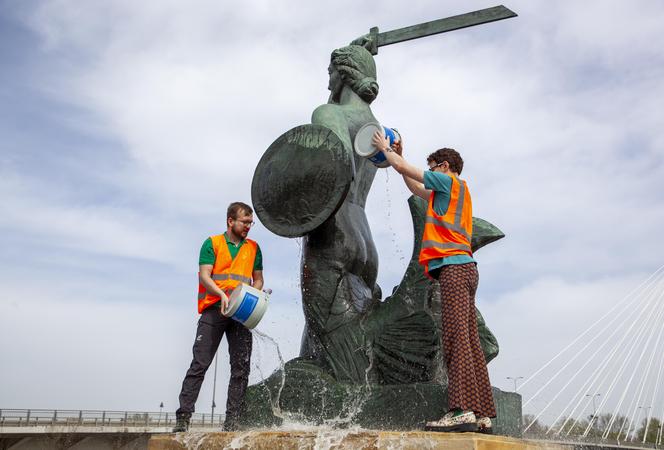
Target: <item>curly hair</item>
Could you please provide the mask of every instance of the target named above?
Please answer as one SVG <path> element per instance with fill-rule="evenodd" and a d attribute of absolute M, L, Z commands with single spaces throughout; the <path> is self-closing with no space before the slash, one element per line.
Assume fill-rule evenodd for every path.
<path fill-rule="evenodd" d="M 449 165 L 451 171 L 456 173 L 460 175 L 462 171 L 464 162 L 460 154 L 455 150 L 451 148 L 444 148 L 436 150 L 427 157 L 427 163 L 435 162 L 437 164 L 447 161 Z"/>
<path fill-rule="evenodd" d="M 338 71 L 344 84 L 348 85 L 358 96 L 368 103 L 371 103 L 378 95 L 379 88 L 376 78 L 376 68 L 374 59 L 370 52 L 363 47 L 358 45 L 350 45 L 334 50 L 331 55 L 331 63 Z"/>

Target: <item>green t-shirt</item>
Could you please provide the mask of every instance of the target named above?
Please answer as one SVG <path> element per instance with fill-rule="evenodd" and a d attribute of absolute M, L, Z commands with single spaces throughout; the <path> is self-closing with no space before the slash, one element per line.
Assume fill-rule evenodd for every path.
<path fill-rule="evenodd" d="M 199 260 L 199 265 L 214 265 L 215 261 L 215 255 L 211 238 L 208 238 L 203 244 L 200 251 Z M 234 259 L 237 255 L 240 249 L 247 240 L 242 240 L 236 245 L 228 239 L 226 232 L 224 234 L 230 255 Z M 263 271 L 262 260 L 262 255 L 260 247 L 257 244 L 257 251 L 253 269 L 255 271 Z"/>
<path fill-rule="evenodd" d="M 443 216 L 448 210 L 450 201 L 452 183 L 452 179 L 449 175 L 438 172 L 428 171 L 424 171 L 424 185 L 425 189 L 434 191 L 434 201 L 433 207 L 436 214 Z M 471 256 L 464 254 L 462 255 L 453 255 L 448 257 L 431 260 L 429 263 L 429 272 L 445 265 L 462 264 L 470 263 L 475 261 Z"/>

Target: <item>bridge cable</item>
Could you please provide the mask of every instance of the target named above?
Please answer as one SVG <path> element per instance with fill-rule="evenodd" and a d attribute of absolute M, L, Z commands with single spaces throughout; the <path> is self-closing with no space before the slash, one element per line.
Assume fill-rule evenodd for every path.
<path fill-rule="evenodd" d="M 624 440 L 627 440 L 631 431 L 632 425 L 634 422 L 634 418 L 638 413 L 638 406 L 641 401 L 642 390 L 638 397 L 636 395 L 632 395 L 632 401 L 627 409 L 627 412 L 620 429 L 618 433 L 618 438 L 619 440 L 625 424 L 629 423 L 625 431 Z M 638 368 L 652 338 L 652 334 L 650 334 L 647 341 L 643 347 L 641 354 L 637 362 L 633 366 L 632 374 L 623 393 L 623 397 L 626 396 L 635 378 L 639 372 Z M 661 316 L 661 312 L 657 314 L 653 314 L 649 317 L 655 320 L 655 325 L 660 321 L 656 320 Z M 622 397 L 617 409 L 622 405 Z M 646 335 L 645 333 L 641 336 L 645 339 Z M 644 323 L 644 330 L 647 323 Z M 654 307 L 658 307 L 656 303 Z"/>
<path fill-rule="evenodd" d="M 633 415 L 640 400 L 635 394 L 631 396 L 632 401 L 626 410 L 625 416 L 619 429 L 617 438 L 619 440 L 625 425 L 629 423 L 624 439 L 627 439 L 633 420 Z M 632 375 L 625 388 L 623 395 L 623 397 L 626 396 L 632 384 L 633 379 L 639 371 L 638 368 L 641 359 L 640 357 L 636 364 L 632 364 Z M 644 322 L 638 335 L 637 336 L 639 339 L 635 341 L 634 346 L 641 345 L 641 341 L 649 335 L 646 333 L 648 322 Z M 616 408 L 616 413 L 617 415 L 621 406 L 622 406 L 623 398 L 621 400 Z M 646 345 L 642 345 L 644 353 L 647 348 L 647 341 Z M 648 316 L 652 319 L 656 318 L 658 315 L 652 315 Z"/>
<path fill-rule="evenodd" d="M 622 333 L 622 337 L 618 343 L 614 345 L 612 350 L 605 357 L 601 364 L 589 378 L 590 389 L 586 389 L 592 392 L 599 392 L 611 374 L 611 370 L 606 370 L 610 363 L 621 360 L 628 350 L 628 346 L 622 346 L 623 341 L 629 337 L 629 332 L 638 321 L 641 315 L 645 314 L 645 309 L 641 311 L 637 309 L 633 309 L 633 313 L 638 313 L 634 320 L 627 331 Z M 581 415 L 575 419 L 572 426 L 565 436 L 569 436 L 581 418 Z M 623 330 L 619 326 L 607 339 L 607 343 L 616 334 Z M 583 388 L 578 391 L 576 396 L 580 396 Z M 585 407 L 589 405 L 593 398 L 590 398 Z M 597 410 L 601 410 L 603 404 L 602 402 Z M 627 319 L 620 325 L 624 325 L 627 321 Z M 582 396 L 577 405 L 583 400 Z M 576 408 L 571 415 L 573 417 Z M 598 383 L 597 381 L 601 376 L 601 379 Z"/>
<path fill-rule="evenodd" d="M 555 380 L 560 373 L 576 359 L 576 357 L 581 355 L 583 351 L 597 339 L 598 339 L 605 330 L 611 326 L 614 322 L 620 318 L 620 314 L 616 314 L 605 326 L 603 330 L 592 338 L 584 347 L 584 348 L 577 352 L 575 356 L 554 375 L 550 378 L 548 382 L 543 386 L 523 405 L 524 407 L 540 394 L 551 382 Z M 563 390 L 560 390 L 558 395 L 542 410 L 524 430 L 525 433 L 548 408 Z M 641 292 L 632 298 L 630 302 L 623 306 L 623 309 L 630 307 L 632 303 L 637 303 L 643 293 Z M 631 293 L 626 297 L 615 307 L 610 310 L 611 313 L 626 300 L 630 297 Z M 637 288 L 631 292 L 633 293 L 643 286 L 644 282 Z M 648 285 L 644 287 L 644 292 L 652 286 Z M 638 311 L 638 309 L 634 308 L 630 311 Z M 591 328 L 598 324 L 600 322 L 596 322 Z M 646 281 L 653 277 L 653 273 Z M 587 334 L 587 331 L 580 336 Z M 660 271 L 664 266 L 657 270 Z M 570 343 L 567 348 L 571 347 Z M 563 350 L 558 356 L 564 352 Z M 659 275 L 664 275 L 664 272 Z M 579 339 L 578 337 L 575 342 Z"/>
<path fill-rule="evenodd" d="M 631 382 L 633 378 L 634 374 L 633 374 L 629 381 L 627 387 L 623 392 L 621 397 L 604 434 L 602 439 L 606 439 L 613 424 L 620 408 L 625 398 L 627 391 Z M 615 377 L 614 380 L 609 389 L 609 392 L 612 392 L 618 380 L 622 375 L 626 367 L 626 364 L 631 356 L 632 351 L 634 350 L 635 346 L 633 346 L 630 351 L 627 357 L 623 362 L 620 368 L 618 373 Z M 635 338 L 634 343 L 642 341 L 642 334 L 640 331 Z M 583 436 L 586 437 L 590 428 L 590 424 Z M 607 396 L 602 403 L 602 407 L 606 402 Z M 619 437 L 622 430 L 622 425 L 618 435 Z M 646 308 L 650 305 L 650 300 L 647 306 L 646 304 Z M 624 427 L 624 421 L 623 424 Z"/>
<path fill-rule="evenodd" d="M 560 414 L 554 421 L 546 433 L 547 434 L 552 430 L 574 401 L 574 399 L 580 396 L 580 400 L 575 406 L 569 416 L 564 422 L 556 434 L 560 434 L 568 422 L 573 416 L 579 404 L 583 401 L 584 397 L 579 395 L 588 388 L 588 385 L 592 383 L 593 377 L 605 367 L 611 359 L 609 358 L 618 350 L 617 346 L 607 353 L 604 359 L 578 391 L 572 398 L 572 400 L 568 403 Z M 593 355 L 586 359 L 585 364 L 579 369 L 565 386 L 559 390 L 560 394 L 582 370 L 593 361 L 598 354 L 611 342 L 610 338 L 620 330 L 620 326 L 614 327 L 613 332 L 609 338 L 604 340 L 602 344 L 596 349 Z M 617 313 L 606 325 L 604 329 L 598 333 L 588 345 L 592 344 L 594 340 L 600 337 L 604 331 L 612 325 L 621 316 Z M 632 315 L 637 313 L 638 309 L 632 308 L 629 313 L 628 318 Z M 583 349 L 576 354 L 581 355 Z M 577 422 L 575 422 L 570 431 L 573 429 Z M 629 304 L 625 306 L 630 307 Z"/>
<path fill-rule="evenodd" d="M 558 375 L 572 363 L 576 357 L 580 356 L 582 351 L 584 350 L 597 339 L 601 334 L 603 332 L 617 320 L 621 316 L 617 313 L 612 320 L 597 334 L 583 347 L 580 351 L 576 352 L 575 356 L 570 360 L 555 374 L 537 391 L 524 403 L 522 407 L 526 407 L 533 400 L 552 382 L 556 379 Z M 625 309 L 632 305 L 631 303 L 635 303 L 638 299 L 638 297 L 635 297 L 632 302 L 628 304 L 624 306 Z M 586 330 L 580 337 L 587 333 Z M 523 390 L 523 383 L 521 387 Z M 591 327 L 592 329 L 596 324 Z M 579 339 L 577 338 L 575 342 Z M 561 352 L 559 355 L 563 353 Z M 552 362 L 553 360 L 549 361 Z"/>
<path fill-rule="evenodd" d="M 624 302 L 626 301 L 644 285 L 650 282 L 650 279 L 661 274 L 657 274 L 664 269 L 664 265 L 662 265 L 642 283 L 629 293 L 603 316 L 599 319 L 584 332 L 543 366 L 521 384 L 522 389 L 555 360 L 565 352 L 584 336 L 592 330 L 596 325 L 600 323 Z"/>
<path fill-rule="evenodd" d="M 638 410 L 637 405 L 639 405 L 643 396 L 643 391 L 645 387 L 645 383 L 648 377 L 652 364 L 655 353 L 654 348 L 653 350 L 643 376 L 638 396 L 638 400 L 633 404 L 633 411 L 631 417 L 630 424 L 625 435 L 625 439 L 627 439 L 633 422 L 638 415 Z M 654 323 L 653 332 L 651 332 L 645 345 L 642 352 L 642 357 L 646 350 L 650 347 L 650 343 L 655 334 L 656 327 L 658 323 L 661 323 L 662 312 L 664 312 L 664 308 L 663 307 L 656 320 L 653 315 Z M 661 300 L 664 292 L 662 292 L 657 300 Z M 632 434 L 632 441 L 634 438 L 634 434 L 636 431 L 635 429 Z M 635 376 L 639 372 L 635 370 L 633 376 Z M 656 339 L 655 344 L 658 343 Z M 638 365 L 641 359 L 639 359 Z"/>
<path fill-rule="evenodd" d="M 647 322 L 644 322 L 634 336 L 633 336 L 631 345 L 628 354 L 624 359 L 617 373 L 612 373 L 613 381 L 609 387 L 607 395 L 604 399 L 600 406 L 600 410 L 606 404 L 617 384 L 624 372 L 635 348 L 644 339 Z M 631 384 L 631 380 L 628 384 L 621 397 L 602 437 L 603 439 L 607 438 L 623 403 L 627 392 Z M 647 312 L 650 307 L 650 303 L 655 299 L 654 294 L 644 306 L 644 311 Z M 629 416 L 626 415 L 620 428 L 618 431 L 618 437 L 619 437 Z M 584 434 L 585 437 L 591 426 L 589 426 Z M 637 370 L 633 370 L 633 375 Z M 651 318 L 656 316 L 650 315 Z M 631 329 L 626 332 L 629 333 Z"/>
<path fill-rule="evenodd" d="M 585 391 L 595 392 L 599 390 L 595 386 L 596 381 L 603 373 L 604 369 L 608 366 L 610 362 L 614 361 L 614 355 L 621 349 L 620 345 L 614 345 L 612 349 L 605 354 L 604 358 L 587 380 L 572 398 L 580 398 L 565 421 L 556 434 L 559 435 L 564 429 L 567 424 L 575 415 L 576 411 L 585 397 L 581 394 Z M 621 330 L 621 326 L 628 322 L 635 315 L 634 321 L 639 319 L 639 311 L 636 307 L 631 309 L 624 321 L 618 326 L 614 328 L 612 333 L 604 341 L 595 353 L 597 354 L 612 342 L 612 338 Z M 578 423 L 579 417 L 574 422 L 572 426 L 566 434 L 568 436 Z M 563 411 L 554 422 L 554 426 L 566 411 L 569 405 L 567 405 Z M 586 409 L 594 399 L 590 397 L 582 411 Z M 610 326 L 621 314 L 616 314 L 611 322 L 606 326 Z M 600 387 L 606 379 L 606 375 L 599 384 Z M 594 359 L 594 354 L 588 361 L 588 363 Z"/>
<path fill-rule="evenodd" d="M 646 425 L 643 438 L 642 443 L 645 443 L 647 436 L 650 423 L 652 415 L 652 410 L 655 408 L 657 396 L 659 390 L 661 377 L 664 366 L 664 357 L 660 359 L 660 364 L 657 376 L 656 378 L 655 387 L 651 402 L 652 407 L 648 411 L 648 416 L 646 420 Z M 659 349 L 661 354 L 663 342 L 662 338 L 664 330 L 664 326 L 661 326 L 660 329 L 657 344 L 653 352 L 653 355 L 658 353 L 657 350 Z M 664 409 L 660 417 L 660 424 L 661 426 L 661 421 L 664 417 Z"/>

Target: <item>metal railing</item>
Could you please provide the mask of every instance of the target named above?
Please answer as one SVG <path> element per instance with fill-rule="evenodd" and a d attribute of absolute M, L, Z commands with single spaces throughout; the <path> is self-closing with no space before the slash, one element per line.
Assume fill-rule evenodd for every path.
<path fill-rule="evenodd" d="M 113 427 L 138 428 L 171 427 L 175 426 L 175 413 L 171 412 L 108 411 L 102 410 L 60 410 L 38 409 L 0 409 L 0 430 L 4 427 L 66 426 L 73 427 Z M 223 423 L 224 415 L 215 414 L 196 413 L 192 415 L 190 427 L 218 427 Z"/>

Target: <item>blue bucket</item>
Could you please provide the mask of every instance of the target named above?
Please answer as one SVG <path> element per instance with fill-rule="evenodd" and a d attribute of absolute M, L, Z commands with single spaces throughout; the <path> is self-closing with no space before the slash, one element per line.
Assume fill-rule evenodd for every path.
<path fill-rule="evenodd" d="M 241 284 L 232 291 L 229 300 L 229 305 L 228 310 L 221 312 L 226 316 L 231 318 L 242 324 L 249 329 L 253 329 L 261 320 L 267 308 L 267 297 L 266 293 L 262 291 L 245 284 Z"/>
<path fill-rule="evenodd" d="M 389 140 L 390 146 L 401 139 L 401 137 L 396 129 L 385 127 L 375 123 L 369 123 L 362 126 L 358 131 L 354 140 L 354 149 L 357 154 L 368 159 L 376 166 L 380 168 L 390 167 L 383 152 L 373 147 L 371 140 L 374 133 L 382 129 L 384 134 Z"/>

